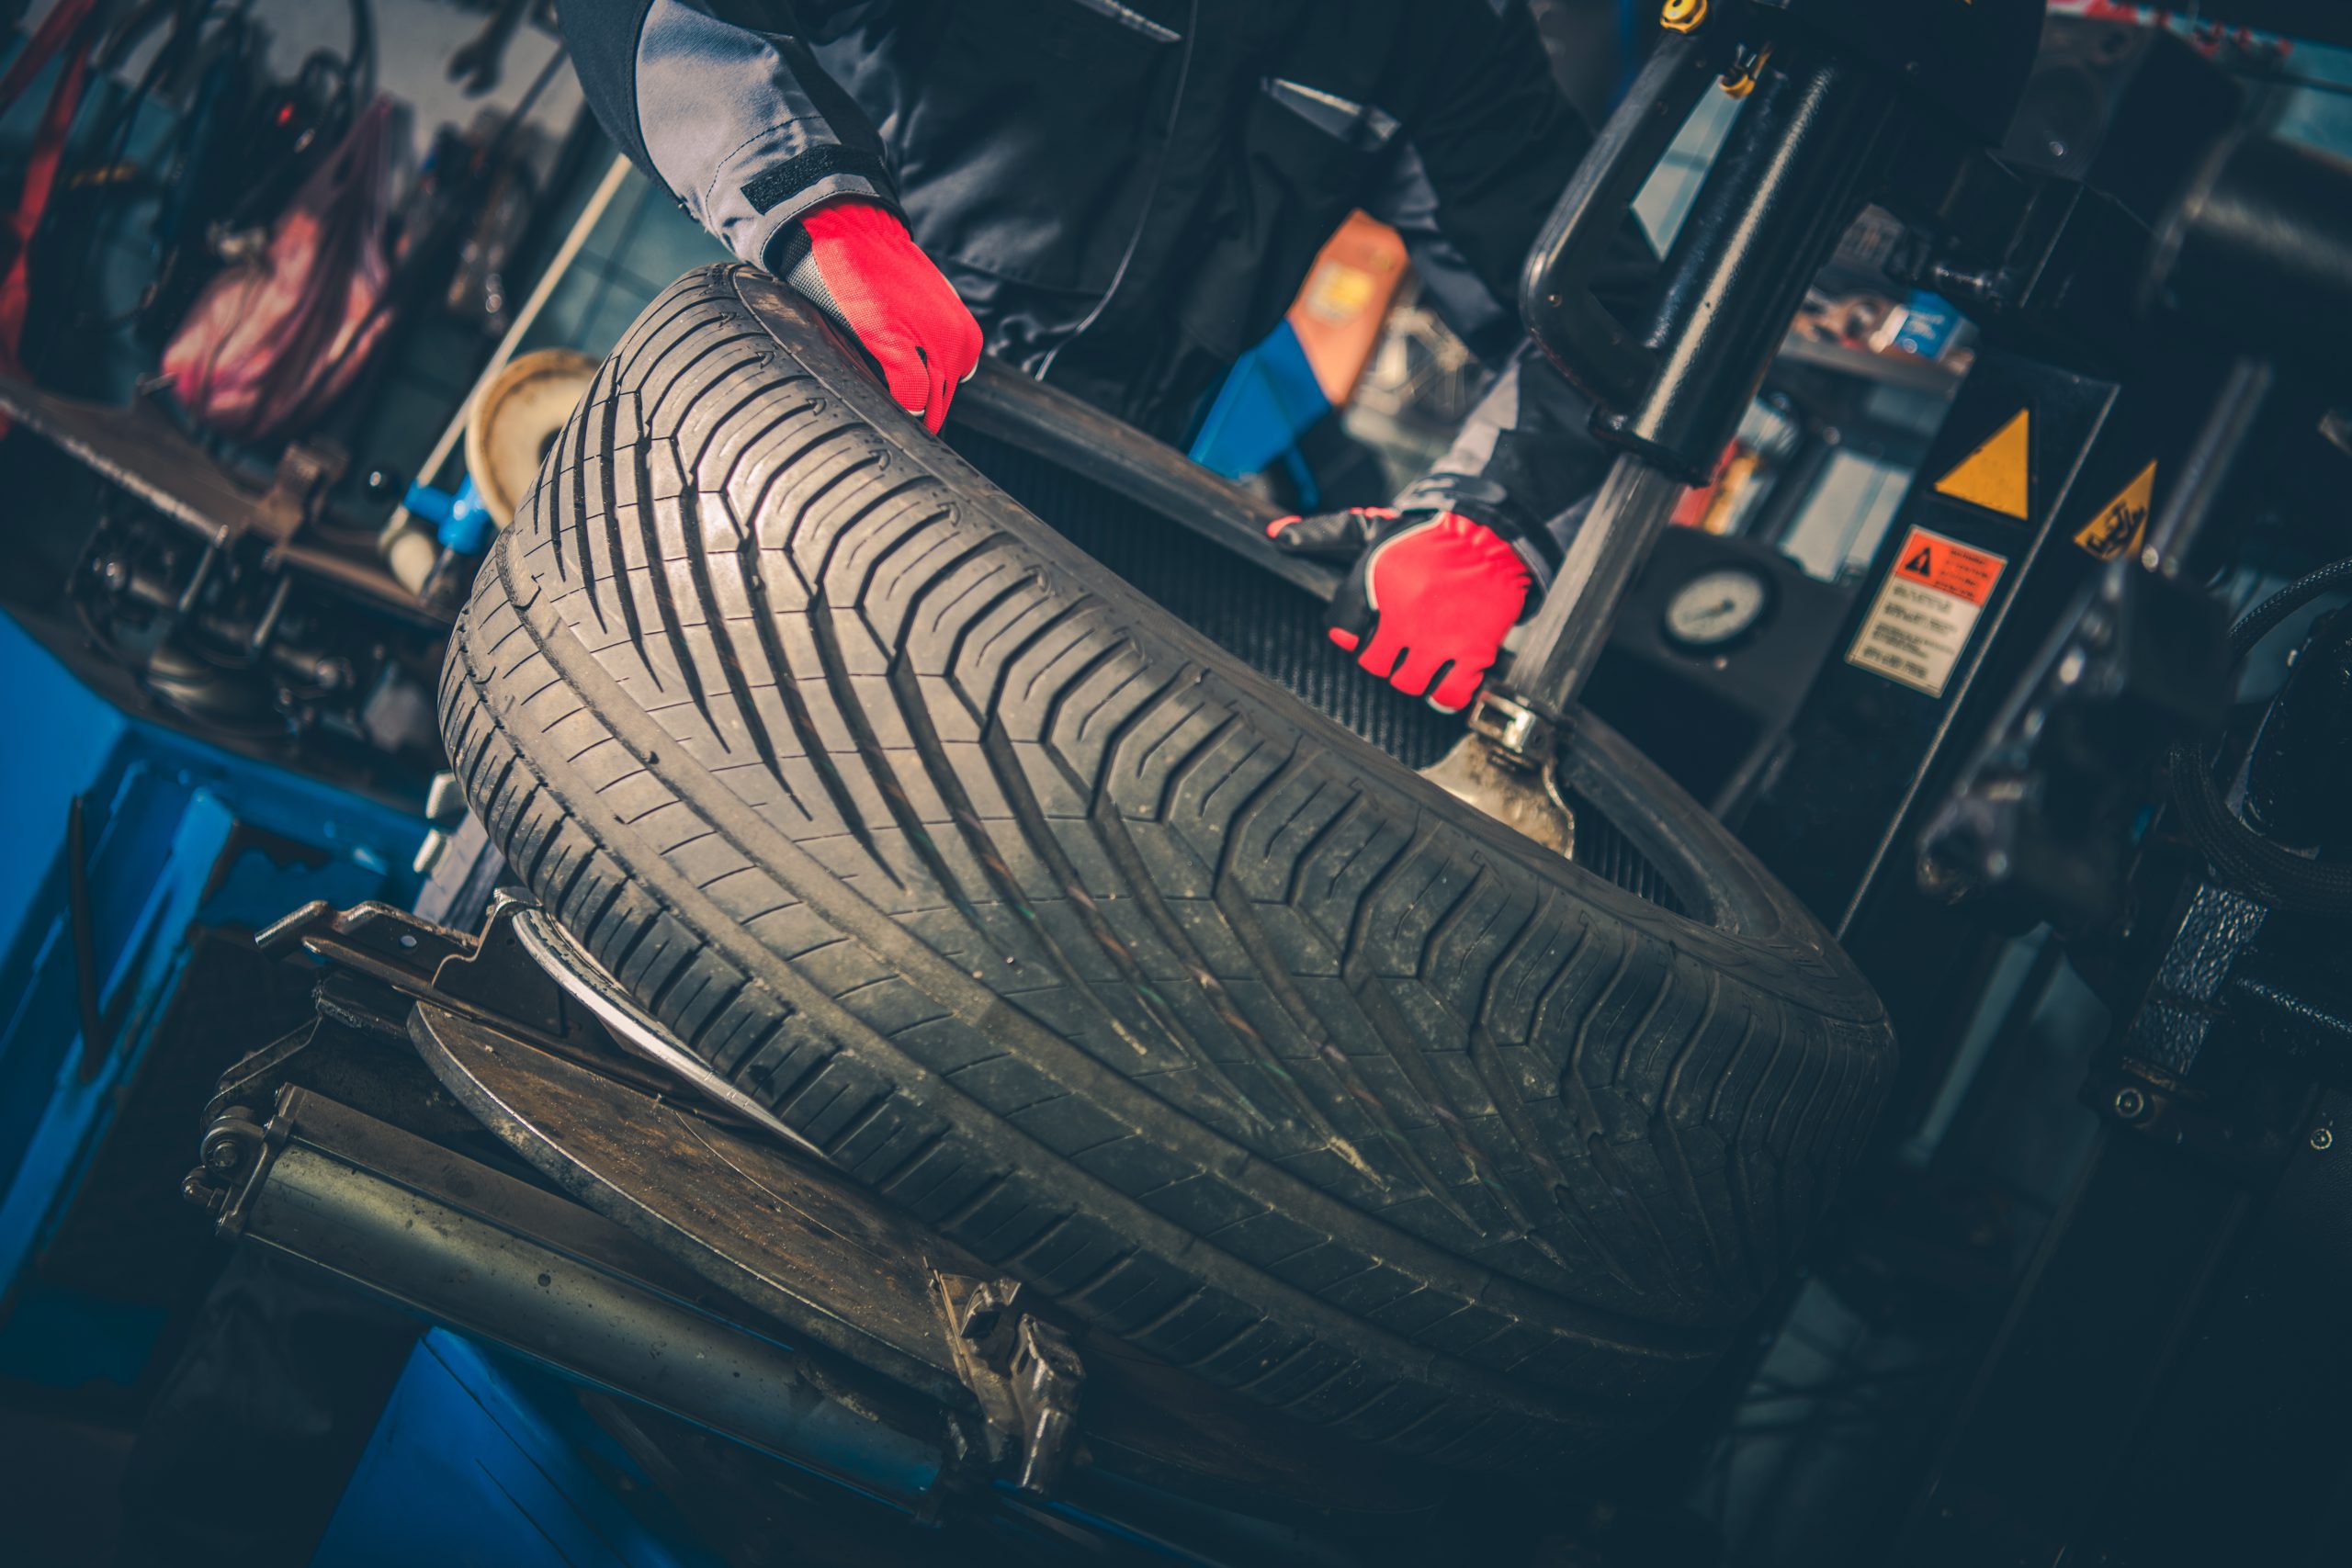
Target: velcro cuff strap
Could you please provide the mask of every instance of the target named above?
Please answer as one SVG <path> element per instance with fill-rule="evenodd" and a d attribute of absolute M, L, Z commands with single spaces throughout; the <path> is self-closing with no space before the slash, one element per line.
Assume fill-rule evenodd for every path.
<path fill-rule="evenodd" d="M 1522 537 L 1510 542 L 1529 570 L 1535 587 L 1540 591 L 1548 591 L 1555 572 L 1557 563 L 1539 548 L 1532 539 Z"/>
<path fill-rule="evenodd" d="M 741 194 L 758 214 L 765 215 L 828 177 L 847 175 L 866 178 L 878 191 L 888 192 L 894 188 L 887 167 L 877 155 L 835 143 L 818 145 L 797 156 L 763 169 L 742 186 Z"/>

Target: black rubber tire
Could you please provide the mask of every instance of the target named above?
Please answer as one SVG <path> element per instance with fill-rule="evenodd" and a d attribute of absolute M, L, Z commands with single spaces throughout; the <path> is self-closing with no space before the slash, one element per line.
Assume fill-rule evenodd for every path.
<path fill-rule="evenodd" d="M 1893 1060 L 1880 1005 L 1819 930 L 1698 807 L 1604 734 L 1585 742 L 1582 786 L 1710 909 L 1688 919 L 1532 849 L 1273 687 L 1104 572 L 905 418 L 791 295 L 753 272 L 718 268 L 684 277 L 650 306 L 607 363 L 480 574 L 443 682 L 444 732 L 469 799 L 519 877 L 669 1029 L 862 1179 L 1098 1328 L 1311 1423 L 1449 1463 L 1531 1469 L 1662 1417 L 1756 1307 L 1864 1136 Z"/>

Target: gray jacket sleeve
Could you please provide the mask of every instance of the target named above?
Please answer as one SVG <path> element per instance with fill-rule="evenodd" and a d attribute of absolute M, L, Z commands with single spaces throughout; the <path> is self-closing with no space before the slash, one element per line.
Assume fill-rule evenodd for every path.
<path fill-rule="evenodd" d="M 834 197 L 855 194 L 896 207 L 896 193 L 876 130 L 851 97 L 820 69 L 811 49 L 876 6 L 824 0 L 564 0 L 558 16 L 588 101 L 609 135 L 700 223 L 745 262 L 767 266 L 778 233 L 807 209 Z"/>
<path fill-rule="evenodd" d="M 1447 510 L 1484 525 L 1520 546 L 1540 581 L 1547 583 L 1589 502 L 1613 458 L 1588 430 L 1592 404 L 1524 337 L 1472 412 L 1445 456 L 1396 501 L 1398 510 Z"/>
<path fill-rule="evenodd" d="M 1544 50 L 1522 6 L 1480 7 L 1462 6 L 1450 47 L 1437 63 L 1443 84 L 1433 109 L 1412 125 L 1370 210 L 1400 231 L 1435 309 L 1498 375 L 1443 459 L 1397 500 L 1399 508 L 1452 510 L 1512 538 L 1545 574 L 1612 457 L 1589 432 L 1591 404 L 1527 338 L 1517 314 L 1516 286 L 1520 266 L 1592 138 L 1550 78 Z M 1623 304 L 1639 296 L 1657 265 L 1645 241 L 1630 223 L 1600 285 L 1605 299 Z"/>
<path fill-rule="evenodd" d="M 1444 456 L 1396 500 L 1398 510 L 1446 510 L 1479 522 L 1517 544 L 1544 583 L 1613 457 L 1589 433 L 1592 403 L 1550 362 L 1525 333 L 1512 307 L 1495 299 L 1435 223 L 1435 202 L 1418 191 L 1417 162 L 1407 149 L 1406 177 L 1374 211 L 1400 231 L 1430 300 L 1444 321 L 1497 372 Z"/>

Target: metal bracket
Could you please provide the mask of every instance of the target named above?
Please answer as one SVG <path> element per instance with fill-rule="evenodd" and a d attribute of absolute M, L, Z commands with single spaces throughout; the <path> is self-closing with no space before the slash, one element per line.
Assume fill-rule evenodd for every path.
<path fill-rule="evenodd" d="M 2245 1114 L 2243 1107 L 2224 1107 L 2152 1065 L 2127 1058 L 2095 1068 L 2086 1077 L 2083 1101 L 2115 1125 L 2160 1146 L 2175 1149 L 2224 1178 L 2257 1189 L 2274 1180 L 2294 1148 L 2290 1134 L 2303 1124 L 2308 1091 L 2293 1095 L 2288 1107 L 2265 1106 L 2266 1114 Z"/>
<path fill-rule="evenodd" d="M 327 964 L 320 993 L 321 1012 L 354 1027 L 404 1032 L 408 1002 L 425 1002 L 571 1061 L 592 1064 L 605 1077 L 653 1093 L 684 1094 L 702 1101 L 707 1114 L 731 1126 L 748 1120 L 774 1125 L 775 1118 L 703 1070 L 682 1075 L 669 1059 L 627 1038 L 622 1055 L 612 1052 L 611 1009 L 593 1006 L 572 976 L 523 933 L 523 922 L 538 909 L 529 895 L 503 889 L 492 897 L 480 936 L 468 936 L 380 902 L 367 902 L 340 912 L 322 900 L 304 906 L 256 935 L 255 944 L 266 955 L 283 958 L 303 950 Z M 230 1070 L 213 1106 L 256 1102 L 283 1075 L 287 1059 L 306 1046 L 300 1035 L 273 1043 Z M 676 1057 L 693 1060 L 673 1045 Z"/>
<path fill-rule="evenodd" d="M 280 457 L 268 490 L 254 502 L 254 512 L 272 538 L 280 544 L 289 541 L 324 512 L 328 493 L 348 469 L 349 456 L 337 443 L 322 442 L 290 444 Z"/>
<path fill-rule="evenodd" d="M 989 1461 L 999 1466 L 1012 1463 L 1015 1483 L 1023 1490 L 1040 1496 L 1049 1495 L 1077 1447 L 1077 1409 L 1087 1374 L 1070 1337 L 1059 1327 L 1017 1309 L 1022 1285 L 1008 1278 L 987 1280 L 933 1269 L 934 1287 L 951 1330 L 949 1340 L 959 1376 L 980 1407 Z"/>
<path fill-rule="evenodd" d="M 1574 858 L 1577 823 L 1557 776 L 1557 730 L 1533 709 L 1490 690 L 1482 690 L 1466 717 L 1469 733 L 1438 762 L 1422 771 L 1424 776 L 1461 800 L 1565 858 Z"/>
<path fill-rule="evenodd" d="M 289 1129 L 280 1093 L 280 1105 L 266 1123 L 243 1106 L 225 1109 L 207 1132 L 200 1145 L 200 1163 L 182 1182 L 183 1196 L 214 1216 L 217 1234 L 224 1240 L 236 1240 L 243 1233 L 252 1200 L 266 1181 L 274 1157 L 288 1140 Z"/>
<path fill-rule="evenodd" d="M 383 903 L 370 901 L 339 913 L 322 900 L 306 905 L 256 935 L 255 945 L 267 956 L 288 956 L 299 947 L 331 964 L 363 976 L 413 999 L 425 999 L 514 1031 L 532 1043 L 560 1051 L 585 1037 L 587 1021 L 570 1012 L 557 986 L 514 937 L 514 919 L 537 904 L 526 896 L 503 890 L 493 897 L 479 937 L 454 931 Z"/>
<path fill-rule="evenodd" d="M 1548 762 L 1555 748 L 1555 728 L 1532 709 L 1490 689 L 1481 689 L 1465 719 L 1470 731 L 1492 742 L 1518 764 L 1533 770 Z"/>

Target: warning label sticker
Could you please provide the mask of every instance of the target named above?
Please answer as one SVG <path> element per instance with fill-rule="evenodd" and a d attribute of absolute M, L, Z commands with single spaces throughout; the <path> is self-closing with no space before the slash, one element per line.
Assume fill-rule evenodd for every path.
<path fill-rule="evenodd" d="M 2005 557 L 1980 550 L 1924 528 L 1910 528 L 1893 570 L 1881 586 L 1847 660 L 1930 696 L 1940 696 L 2005 567 Z"/>
<path fill-rule="evenodd" d="M 2109 562 L 2129 554 L 2136 554 L 2145 537 L 2158 464 L 2151 460 L 2120 494 L 2074 536 L 2076 543 L 2098 559 Z"/>
<path fill-rule="evenodd" d="M 1951 469 L 1934 487 L 1937 492 L 2020 521 L 2030 520 L 2032 437 L 2030 410 L 2022 410 Z"/>

